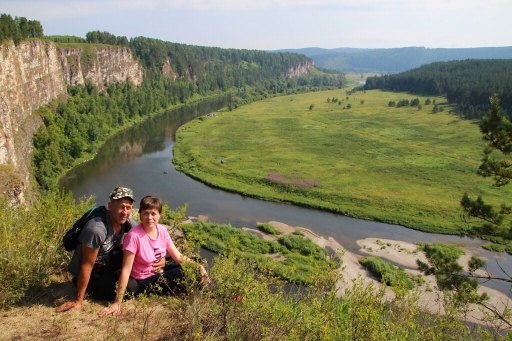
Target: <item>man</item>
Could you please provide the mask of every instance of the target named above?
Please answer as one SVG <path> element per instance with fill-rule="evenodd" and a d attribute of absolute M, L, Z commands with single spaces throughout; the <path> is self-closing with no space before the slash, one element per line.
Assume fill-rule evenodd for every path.
<path fill-rule="evenodd" d="M 109 196 L 108 211 L 106 216 L 92 218 L 85 225 L 78 238 L 79 243 L 75 250 L 68 268 L 73 277 L 73 281 L 77 290 L 75 300 L 66 302 L 57 308 L 56 312 L 62 312 L 81 307 L 86 293 L 98 298 L 111 301 L 115 296 L 116 285 L 122 261 L 122 241 L 123 237 L 135 223 L 130 217 L 133 206 L 134 197 L 131 189 L 124 187 L 116 187 Z M 155 263 L 154 272 L 160 272 L 164 265 L 166 259 L 162 259 L 159 263 Z"/>

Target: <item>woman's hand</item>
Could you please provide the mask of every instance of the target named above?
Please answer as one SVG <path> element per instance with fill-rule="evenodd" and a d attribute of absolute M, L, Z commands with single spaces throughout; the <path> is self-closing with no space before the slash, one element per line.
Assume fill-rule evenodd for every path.
<path fill-rule="evenodd" d="M 161 258 L 154 261 L 153 266 L 152 272 L 156 274 L 163 273 L 165 265 L 165 257 L 161 257 Z"/>
<path fill-rule="evenodd" d="M 104 317 L 108 315 L 112 315 L 113 316 L 119 314 L 121 310 L 121 302 L 114 302 L 113 304 L 106 308 L 105 308 L 98 313 L 99 318 L 100 317 Z"/>

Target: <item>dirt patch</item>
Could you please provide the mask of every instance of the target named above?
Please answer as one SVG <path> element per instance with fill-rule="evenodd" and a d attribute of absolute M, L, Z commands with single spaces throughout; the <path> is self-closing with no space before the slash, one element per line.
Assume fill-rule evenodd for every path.
<path fill-rule="evenodd" d="M 269 173 L 264 179 L 272 183 L 300 187 L 317 187 L 318 185 L 318 181 L 313 179 L 289 179 L 278 173 Z"/>

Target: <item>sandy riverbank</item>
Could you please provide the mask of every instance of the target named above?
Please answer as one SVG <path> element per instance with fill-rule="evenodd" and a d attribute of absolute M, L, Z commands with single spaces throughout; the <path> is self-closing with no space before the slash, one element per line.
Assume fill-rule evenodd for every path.
<path fill-rule="evenodd" d="M 422 276 L 425 283 L 416 287 L 418 291 L 419 305 L 431 312 L 443 312 L 443 295 L 437 288 L 434 276 L 425 276 L 419 271 L 416 261 L 420 260 L 427 263 L 426 255 L 419 249 L 418 245 L 398 240 L 367 238 L 357 241 L 357 245 L 360 247 L 359 252 L 364 255 L 379 257 L 400 266 L 409 274 Z M 367 271 L 358 261 L 364 256 L 349 251 L 331 237 L 323 237 L 304 227 L 292 226 L 276 221 L 267 222 L 284 235 L 291 234 L 298 230 L 318 245 L 339 256 L 342 262 L 342 266 L 339 270 L 342 276 L 338 284 L 339 293 L 343 294 L 344 290 L 350 289 L 354 280 L 360 280 L 366 285 L 372 285 L 376 288 L 382 286 L 380 282 Z M 497 290 L 481 285 L 479 293 L 486 292 L 491 298 L 486 302 L 501 312 L 512 305 L 511 298 Z M 467 315 L 470 322 L 481 323 L 486 314 L 482 307 L 472 305 Z M 250 228 L 244 228 L 245 231 L 252 233 L 263 239 L 270 240 L 277 239 L 278 237 L 264 233 L 258 230 Z M 468 248 L 461 248 L 465 253 L 459 260 L 461 265 L 465 268 L 472 254 Z M 391 300 L 394 296 L 393 291 L 387 286 L 385 295 Z M 479 275 L 485 275 L 485 271 L 480 271 Z"/>

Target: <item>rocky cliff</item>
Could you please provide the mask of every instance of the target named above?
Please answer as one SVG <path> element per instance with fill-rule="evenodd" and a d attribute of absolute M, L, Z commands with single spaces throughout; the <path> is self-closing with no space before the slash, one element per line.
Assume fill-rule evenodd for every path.
<path fill-rule="evenodd" d="M 286 75 L 284 75 L 288 78 L 297 77 L 307 74 L 311 69 L 314 66 L 313 61 L 309 61 L 294 66 L 287 70 Z"/>
<path fill-rule="evenodd" d="M 24 202 L 23 194 L 30 184 L 29 170 L 33 136 L 42 123 L 41 118 L 34 114 L 35 110 L 59 96 L 65 96 L 68 85 L 84 84 L 87 79 L 101 89 L 106 84 L 117 82 L 131 82 L 137 86 L 143 81 L 143 70 L 140 64 L 134 59 L 130 50 L 125 47 L 106 46 L 98 47 L 58 47 L 53 42 L 43 41 L 25 41 L 15 46 L 12 42 L 0 44 L 0 193 L 8 193 L 9 197 L 17 202 Z"/>

